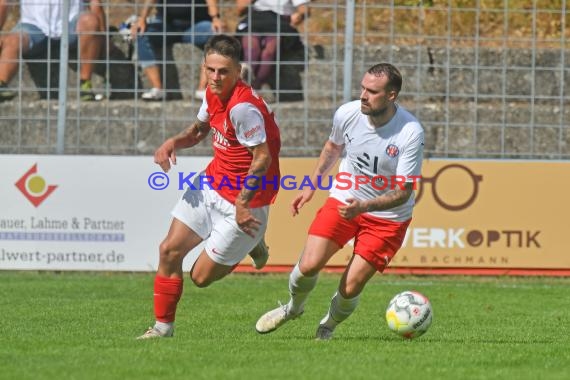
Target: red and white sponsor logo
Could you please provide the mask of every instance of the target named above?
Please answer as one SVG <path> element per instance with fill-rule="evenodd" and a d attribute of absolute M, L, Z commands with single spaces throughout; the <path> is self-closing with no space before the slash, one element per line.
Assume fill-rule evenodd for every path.
<path fill-rule="evenodd" d="M 217 130 L 214 130 L 213 137 L 212 136 L 213 141 L 213 145 L 218 148 L 223 150 L 227 150 L 228 146 L 230 145 L 229 142 L 222 133 Z"/>
<path fill-rule="evenodd" d="M 259 125 L 256 126 L 244 132 L 244 135 L 246 139 L 248 139 L 254 135 L 256 133 L 261 130 L 261 126 Z"/>

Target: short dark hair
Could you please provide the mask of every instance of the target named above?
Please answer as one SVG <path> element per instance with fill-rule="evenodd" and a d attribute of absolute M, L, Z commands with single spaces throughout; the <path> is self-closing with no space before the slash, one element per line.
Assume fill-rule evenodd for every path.
<path fill-rule="evenodd" d="M 229 58 L 236 62 L 238 64 L 240 63 L 241 55 L 241 45 L 238 39 L 234 37 L 227 35 L 220 34 L 212 36 L 207 42 L 204 47 L 204 57 L 212 53 L 216 53 Z"/>
<path fill-rule="evenodd" d="M 397 94 L 400 92 L 402 85 L 402 76 L 400 72 L 396 67 L 391 64 L 387 63 L 380 63 L 371 67 L 367 72 L 368 73 L 377 76 L 385 75 L 388 79 L 388 83 L 387 86 L 389 90 L 394 90 Z"/>

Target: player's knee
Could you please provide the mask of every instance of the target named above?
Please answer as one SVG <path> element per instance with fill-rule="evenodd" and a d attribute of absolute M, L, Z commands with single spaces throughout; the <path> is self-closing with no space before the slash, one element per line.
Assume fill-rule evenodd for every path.
<path fill-rule="evenodd" d="M 345 283 L 347 284 L 342 284 L 340 285 L 338 290 L 342 297 L 347 299 L 351 299 L 358 296 L 361 292 L 363 287 L 361 284 L 353 283 Z"/>
<path fill-rule="evenodd" d="M 213 281 L 206 276 L 201 275 L 193 272 L 190 272 L 190 277 L 193 283 L 199 288 L 204 288 L 209 286 Z"/>
<path fill-rule="evenodd" d="M 320 267 L 314 263 L 310 261 L 301 261 L 299 264 L 299 269 L 303 276 L 308 277 L 312 277 L 316 275 L 320 272 Z"/>
<path fill-rule="evenodd" d="M 177 261 L 181 259 L 180 251 L 173 246 L 168 240 L 165 240 L 160 244 L 159 249 L 160 261 L 164 263 L 172 263 Z"/>

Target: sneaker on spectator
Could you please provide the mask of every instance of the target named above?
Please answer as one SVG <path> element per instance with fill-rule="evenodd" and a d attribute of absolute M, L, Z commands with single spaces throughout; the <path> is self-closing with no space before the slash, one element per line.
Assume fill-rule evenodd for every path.
<path fill-rule="evenodd" d="M 99 101 L 103 99 L 103 95 L 99 94 L 95 94 L 92 89 L 92 85 L 90 80 L 85 80 L 80 86 L 80 100 L 83 101 Z"/>
<path fill-rule="evenodd" d="M 2 81 L 0 81 L 0 102 L 10 100 L 16 96 L 16 92 L 11 90 L 7 87 L 7 84 Z"/>
<path fill-rule="evenodd" d="M 141 97 L 143 100 L 148 101 L 159 101 L 164 99 L 165 95 L 162 89 L 158 88 L 152 88 L 148 91 L 143 93 Z"/>
<path fill-rule="evenodd" d="M 194 92 L 194 96 L 196 99 L 203 100 L 205 96 L 206 91 L 205 89 L 203 90 L 197 90 Z"/>

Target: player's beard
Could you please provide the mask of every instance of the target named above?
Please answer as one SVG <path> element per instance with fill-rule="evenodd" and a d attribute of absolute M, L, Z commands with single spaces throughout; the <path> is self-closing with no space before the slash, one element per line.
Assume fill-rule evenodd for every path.
<path fill-rule="evenodd" d="M 361 111 L 363 114 L 373 118 L 380 118 L 384 116 L 388 113 L 389 107 L 390 106 L 386 106 L 379 108 L 375 109 L 371 108 L 369 104 L 366 104 L 366 109 L 362 103 L 361 104 Z"/>

